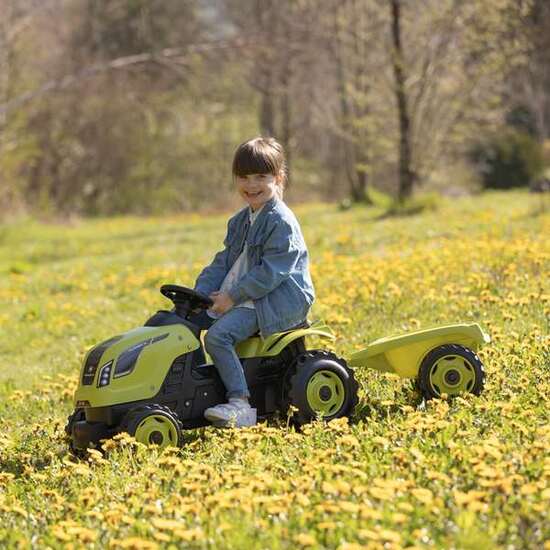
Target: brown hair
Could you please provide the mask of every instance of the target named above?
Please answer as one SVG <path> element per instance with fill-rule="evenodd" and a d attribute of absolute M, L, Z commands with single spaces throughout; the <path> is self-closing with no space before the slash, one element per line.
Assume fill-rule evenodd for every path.
<path fill-rule="evenodd" d="M 278 197 L 282 198 L 287 176 L 287 167 L 283 148 L 279 142 L 273 138 L 265 138 L 260 136 L 249 140 L 239 145 L 234 155 L 232 167 L 232 172 L 234 176 L 244 176 L 252 174 L 270 174 L 280 177 L 280 183 L 277 188 Z"/>

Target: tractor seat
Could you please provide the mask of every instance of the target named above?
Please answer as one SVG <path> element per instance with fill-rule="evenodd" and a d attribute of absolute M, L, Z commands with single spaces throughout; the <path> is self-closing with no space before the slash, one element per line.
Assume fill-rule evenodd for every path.
<path fill-rule="evenodd" d="M 280 332 L 287 332 L 296 330 L 304 328 L 308 328 L 311 326 L 308 320 L 306 320 L 301 323 L 292 327 Z M 258 330 L 250 337 L 260 336 L 260 331 Z"/>

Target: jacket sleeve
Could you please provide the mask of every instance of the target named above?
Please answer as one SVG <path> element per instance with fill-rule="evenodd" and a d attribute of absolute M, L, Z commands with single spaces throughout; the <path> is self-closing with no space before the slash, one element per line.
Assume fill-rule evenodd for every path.
<path fill-rule="evenodd" d="M 229 227 L 230 219 L 226 236 L 224 240 L 224 249 L 216 253 L 211 263 L 202 270 L 197 279 L 195 285 L 194 290 L 208 296 L 211 292 L 219 290 L 224 279 L 228 271 L 229 237 Z"/>
<path fill-rule="evenodd" d="M 229 292 L 231 299 L 237 304 L 250 299 L 259 299 L 273 290 L 283 281 L 291 275 L 303 251 L 303 246 L 299 246 L 299 242 L 291 225 L 280 219 L 263 246 L 263 251 L 261 262 L 246 273 Z"/>

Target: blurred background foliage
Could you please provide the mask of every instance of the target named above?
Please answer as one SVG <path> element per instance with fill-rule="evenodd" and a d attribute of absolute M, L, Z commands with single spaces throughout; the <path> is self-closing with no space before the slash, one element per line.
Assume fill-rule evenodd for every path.
<path fill-rule="evenodd" d="M 4 218 L 27 214 L 48 217 L 77 215 L 148 214 L 228 208 L 236 199 L 231 190 L 230 163 L 235 146 L 258 133 L 276 136 L 288 150 L 290 169 L 289 201 L 337 200 L 368 203 L 380 192 L 405 202 L 417 189 L 455 194 L 491 186 L 500 188 L 533 185 L 548 177 L 550 145 L 550 4 L 543 0 L 0 0 L 0 213 Z"/>

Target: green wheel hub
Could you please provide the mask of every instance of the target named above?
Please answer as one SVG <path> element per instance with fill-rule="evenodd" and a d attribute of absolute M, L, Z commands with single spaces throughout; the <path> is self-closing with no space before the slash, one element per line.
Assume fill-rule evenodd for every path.
<path fill-rule="evenodd" d="M 434 362 L 429 371 L 429 381 L 431 386 L 438 396 L 444 393 L 450 395 L 454 395 L 465 392 L 470 392 L 474 385 L 476 376 L 474 367 L 467 359 L 459 355 L 445 355 Z"/>
<path fill-rule="evenodd" d="M 321 370 L 314 373 L 309 380 L 307 386 L 306 391 L 307 401 L 311 409 L 316 413 L 320 414 L 325 417 L 331 416 L 338 412 L 344 403 L 345 399 L 345 391 L 343 382 L 337 374 L 328 370 Z"/>
<path fill-rule="evenodd" d="M 158 414 L 151 414 L 142 420 L 138 425 L 135 432 L 135 440 L 147 445 L 154 444 L 158 445 L 162 448 L 169 446 L 178 446 L 178 432 L 177 428 L 171 420 L 165 416 Z"/>

